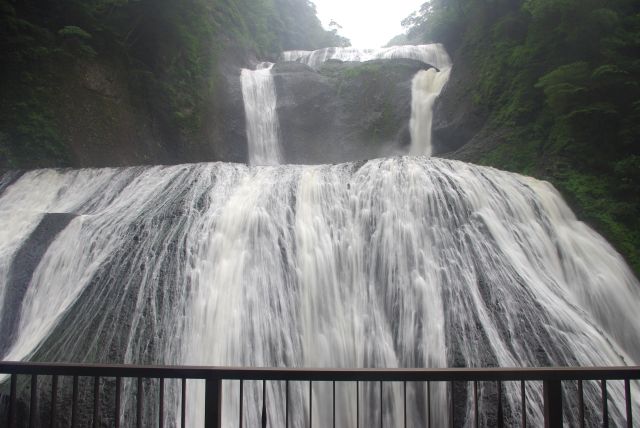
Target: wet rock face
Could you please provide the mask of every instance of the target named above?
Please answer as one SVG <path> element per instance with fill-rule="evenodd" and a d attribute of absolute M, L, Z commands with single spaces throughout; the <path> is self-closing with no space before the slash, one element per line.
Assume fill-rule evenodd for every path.
<path fill-rule="evenodd" d="M 196 162 L 202 159 L 210 159 L 241 163 L 247 161 L 248 153 L 244 108 L 241 83 L 239 78 L 240 72 L 240 67 L 229 65 L 222 65 L 220 71 L 222 84 L 218 86 L 219 93 L 216 99 L 212 101 L 212 109 L 211 120 L 204 125 L 206 136 L 205 140 L 210 142 L 212 152 L 208 157 L 206 153 L 198 159 L 198 154 L 193 158 Z"/>
<path fill-rule="evenodd" d="M 321 163 L 324 157 L 321 153 L 331 151 L 336 148 L 330 147 L 338 137 L 340 124 L 339 100 L 336 94 L 336 88 L 331 80 L 303 64 L 293 63 L 282 63 L 276 65 L 273 70 L 277 97 L 277 110 L 280 128 L 280 133 L 282 152 L 285 156 L 285 161 L 289 163 Z"/>
<path fill-rule="evenodd" d="M 455 89 L 449 90 L 445 88 L 440 98 L 436 102 L 434 109 L 434 118 L 432 144 L 434 154 L 441 155 L 454 152 L 464 146 L 471 141 L 484 124 L 484 119 L 480 113 L 473 107 L 469 99 L 461 99 L 454 94 Z"/>
<path fill-rule="evenodd" d="M 474 89 L 473 85 L 476 80 L 473 75 L 476 71 L 469 62 L 470 54 L 456 52 L 453 58 L 453 66 L 449 81 L 434 104 L 432 137 L 433 153 L 438 155 L 451 154 L 469 143 L 483 127 L 488 113 L 478 107 L 473 98 Z"/>
<path fill-rule="evenodd" d="M 277 95 L 281 142 L 286 162 L 311 164 L 345 162 L 406 153 L 410 140 L 408 128 L 411 114 L 411 81 L 419 70 L 432 67 L 419 61 L 403 59 L 386 59 L 363 62 L 343 62 L 335 60 L 328 61 L 317 71 L 303 64 L 286 62 L 276 64 L 273 69 Z"/>

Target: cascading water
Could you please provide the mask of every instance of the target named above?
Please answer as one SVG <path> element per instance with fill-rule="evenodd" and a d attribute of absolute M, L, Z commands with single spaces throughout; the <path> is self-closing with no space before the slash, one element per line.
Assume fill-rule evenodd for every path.
<path fill-rule="evenodd" d="M 276 94 L 274 81 L 271 73 L 272 63 L 260 63 L 255 70 L 243 69 L 241 73 L 241 81 L 245 112 L 250 165 L 275 165 L 280 164 L 282 159 L 279 138 L 279 124 L 276 109 Z"/>
<path fill-rule="evenodd" d="M 367 61 L 377 59 L 385 59 L 402 58 L 418 60 L 434 67 L 417 73 L 412 82 L 412 104 L 410 125 L 411 139 L 410 155 L 418 155 L 431 156 L 432 148 L 431 141 L 434 103 L 448 81 L 451 70 L 451 61 L 444 47 L 439 44 L 431 44 L 427 45 L 409 45 L 375 49 L 339 48 L 327 48 L 315 51 L 287 51 L 282 54 L 282 61 L 288 61 L 301 62 L 315 69 L 320 68 L 323 63 L 332 59 L 344 61 Z"/>
<path fill-rule="evenodd" d="M 431 156 L 432 148 L 431 142 L 432 138 L 433 109 L 435 101 L 448 81 L 451 70 L 450 66 L 439 71 L 432 68 L 427 70 L 420 70 L 412 80 L 412 102 L 410 126 L 411 138 L 411 144 L 410 153 L 413 155 L 420 155 Z"/>
<path fill-rule="evenodd" d="M 455 161 L 407 157 L 329 166 L 250 167 L 224 163 L 94 170 L 39 170 L 26 173 L 0 194 L 0 300 L 2 329 L 10 322 L 16 334 L 1 337 L 2 359 L 65 361 L 301 367 L 580 366 L 633 364 L 640 361 L 639 283 L 622 259 L 600 236 L 576 219 L 555 190 L 547 182 Z M 337 419 L 339 426 L 355 426 L 355 384 L 337 384 Z M 307 386 L 291 383 L 290 425 L 305 427 L 309 412 Z M 384 395 L 384 426 L 400 426 L 403 406 L 401 386 L 386 385 Z M 330 385 L 314 384 L 313 426 L 330 426 L 331 415 Z M 284 386 L 276 382 L 267 384 L 269 426 L 283 426 Z M 408 385 L 408 414 L 412 426 L 425 426 L 425 389 Z M 203 385 L 191 385 L 188 395 L 188 427 L 202 423 Z M 237 425 L 238 383 L 224 385 L 224 426 Z M 533 383 L 527 387 L 528 419 L 533 426 L 541 426 L 542 388 Z M 432 384 L 432 426 L 445 426 L 447 390 Z M 506 421 L 516 421 L 520 412 L 519 386 L 506 382 L 504 400 Z M 621 385 L 610 384 L 610 413 L 615 424 L 621 426 L 624 402 Z M 594 426 L 600 414 L 598 389 L 589 382 L 585 387 L 587 415 Z M 179 398 L 176 387 L 168 381 L 166 423 L 177 424 Z M 361 406 L 360 426 L 379 426 L 381 414 L 376 406 Z M 135 420 L 134 387 L 125 384 L 123 422 Z M 23 250 L 41 242 L 43 247 L 25 277 Z M 377 385 L 360 384 L 360 403 L 379 402 Z M 261 402 L 261 385 L 246 382 L 245 402 Z M 259 426 L 259 406 L 244 406 L 246 426 Z M 486 415 L 491 415 L 491 385 L 482 385 L 479 391 Z M 157 415 L 153 401 L 145 404 L 145 424 L 152 425 Z M 473 421 L 470 400 L 459 420 Z M 640 406 L 640 391 L 633 385 L 634 406 Z M 574 406 L 575 394 L 566 394 L 568 406 Z M 42 228 L 54 220 L 62 222 L 55 228 Z M 482 419 L 481 426 L 491 426 L 490 419 Z"/>
<path fill-rule="evenodd" d="M 336 47 L 326 48 L 314 51 L 285 51 L 280 58 L 284 61 L 301 62 L 315 69 L 319 69 L 324 62 L 333 59 L 344 61 L 353 61 L 362 62 L 377 59 L 412 59 L 420 61 L 433 66 L 439 69 L 450 67 L 450 59 L 443 46 L 439 44 L 429 44 L 427 45 L 416 45 L 394 46 L 385 48 L 365 49 L 350 47 Z"/>
<path fill-rule="evenodd" d="M 411 141 L 410 154 L 431 156 L 431 139 L 434 102 L 444 87 L 450 75 L 451 63 L 448 55 L 441 44 L 429 45 L 412 45 L 373 49 L 341 48 L 328 48 L 315 51 L 287 51 L 282 54 L 282 60 L 302 62 L 317 70 L 325 61 L 336 59 L 347 61 L 367 61 L 375 59 L 387 59 L 402 58 L 418 60 L 438 68 L 419 71 L 412 81 L 412 110 L 410 123 Z M 283 161 L 280 148 L 279 123 L 277 112 L 277 101 L 274 80 L 271 71 L 273 63 L 262 63 L 254 70 L 242 69 L 241 80 L 247 127 L 249 165 L 278 165 Z"/>

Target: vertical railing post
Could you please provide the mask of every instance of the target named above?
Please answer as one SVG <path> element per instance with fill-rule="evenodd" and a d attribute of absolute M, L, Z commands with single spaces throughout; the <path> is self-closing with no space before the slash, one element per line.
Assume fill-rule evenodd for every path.
<path fill-rule="evenodd" d="M 8 426 L 11 428 L 15 428 L 17 421 L 16 417 L 17 383 L 17 375 L 12 373 L 10 383 L 10 394 L 9 417 L 9 422 Z"/>
<path fill-rule="evenodd" d="M 543 382 L 544 412 L 545 428 L 562 428 L 563 426 L 562 391 L 561 380 L 546 380 Z"/>
<path fill-rule="evenodd" d="M 38 426 L 38 382 L 37 375 L 31 375 L 31 393 L 29 413 L 29 426 L 30 428 Z"/>
<path fill-rule="evenodd" d="M 222 381 L 219 379 L 206 379 L 205 394 L 205 428 L 221 428 L 222 398 Z"/>
<path fill-rule="evenodd" d="M 498 380 L 497 385 L 498 402 L 497 415 L 497 427 L 500 428 L 504 428 L 504 415 L 502 401 L 502 382 Z"/>

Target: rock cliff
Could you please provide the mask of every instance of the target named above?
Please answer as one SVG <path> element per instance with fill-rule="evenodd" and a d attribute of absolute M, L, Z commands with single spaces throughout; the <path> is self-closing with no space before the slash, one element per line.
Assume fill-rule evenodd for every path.
<path fill-rule="evenodd" d="M 411 82 L 416 73 L 431 66 L 419 61 L 404 59 L 383 59 L 364 62 L 345 62 L 330 60 L 317 71 L 303 64 L 289 62 L 277 63 L 273 70 L 278 100 L 278 112 L 282 143 L 287 163 L 333 163 L 358 160 L 405 153 L 410 143 L 409 124 L 411 113 Z"/>

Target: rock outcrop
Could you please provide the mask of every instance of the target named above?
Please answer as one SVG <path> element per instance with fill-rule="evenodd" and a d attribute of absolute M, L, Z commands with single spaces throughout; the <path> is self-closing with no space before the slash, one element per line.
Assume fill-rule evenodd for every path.
<path fill-rule="evenodd" d="M 434 104 L 432 136 L 433 153 L 437 155 L 449 155 L 461 148 L 472 140 L 485 124 L 487 113 L 477 106 L 473 99 L 473 84 L 474 80 L 471 74 L 475 71 L 470 65 L 465 52 L 455 51 L 453 58 L 453 66 L 449 81 Z"/>
<path fill-rule="evenodd" d="M 317 71 L 301 63 L 284 62 L 276 64 L 273 69 L 278 101 L 278 115 L 280 123 L 281 139 L 286 162 L 307 164 L 344 162 L 405 153 L 410 143 L 409 124 L 411 113 L 411 82 L 416 73 L 431 66 L 419 61 L 404 59 L 384 59 L 364 62 L 345 62 L 330 60 Z"/>

